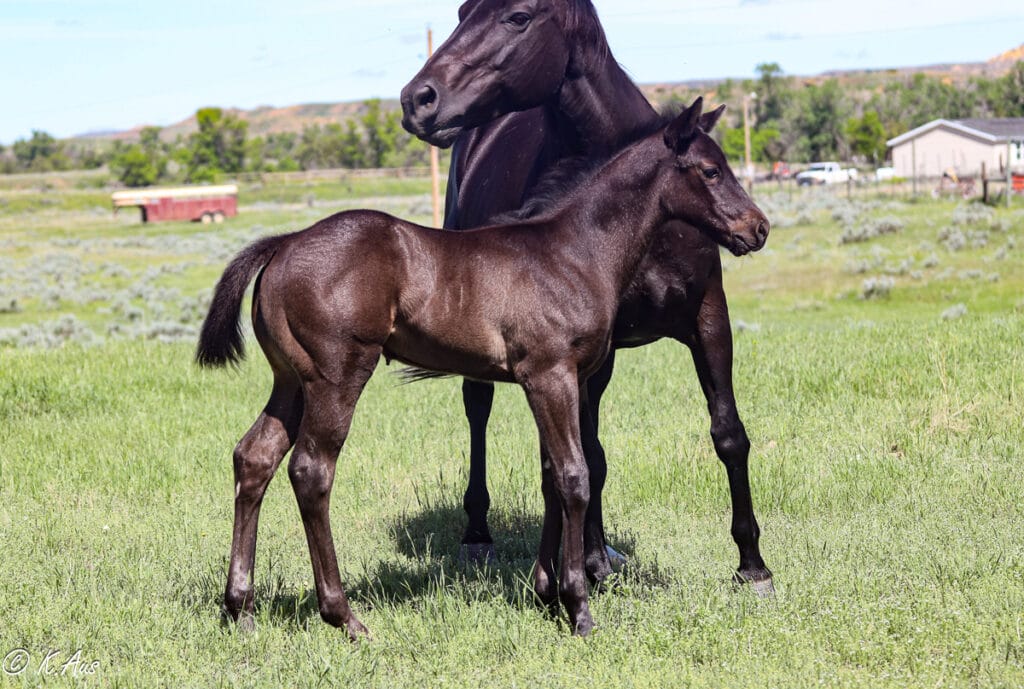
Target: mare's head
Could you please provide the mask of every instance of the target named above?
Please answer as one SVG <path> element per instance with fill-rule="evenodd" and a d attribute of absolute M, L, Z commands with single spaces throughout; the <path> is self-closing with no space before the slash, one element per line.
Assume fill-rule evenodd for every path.
<path fill-rule="evenodd" d="M 508 113 L 538 106 L 555 96 L 569 72 L 580 67 L 574 46 L 588 46 L 588 55 L 606 55 L 607 43 L 590 0 L 467 0 L 459 10 L 459 25 L 418 74 L 402 91 L 403 125 L 407 131 L 430 143 L 443 147 L 449 146 L 462 130 L 478 126 Z"/>
<path fill-rule="evenodd" d="M 668 215 L 699 229 L 736 255 L 743 255 L 764 247 L 769 231 L 769 221 L 748 195 L 732 172 L 720 147 L 709 135 L 724 110 L 724 105 L 708 113 L 702 113 L 703 101 L 699 97 L 693 105 L 673 120 L 663 131 L 662 139 L 668 150 L 661 153 L 669 172 L 663 179 L 661 203 Z"/>

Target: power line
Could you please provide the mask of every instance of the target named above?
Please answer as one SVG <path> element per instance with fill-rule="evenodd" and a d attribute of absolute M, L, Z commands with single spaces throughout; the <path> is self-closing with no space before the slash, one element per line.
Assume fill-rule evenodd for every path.
<path fill-rule="evenodd" d="M 853 37 L 857 36 L 930 31 L 940 29 L 1015 24 L 1013 23 L 1024 23 L 1024 16 L 1013 18 L 1004 18 L 973 22 L 955 22 L 925 26 L 911 26 L 843 32 L 811 34 L 807 35 L 765 36 L 753 39 L 739 38 L 727 41 L 718 41 L 698 43 L 679 42 L 668 45 L 653 45 L 649 44 L 628 46 L 620 46 L 619 51 L 626 50 L 633 52 L 687 48 L 720 47 L 734 47 L 738 45 L 791 43 L 830 38 Z"/>

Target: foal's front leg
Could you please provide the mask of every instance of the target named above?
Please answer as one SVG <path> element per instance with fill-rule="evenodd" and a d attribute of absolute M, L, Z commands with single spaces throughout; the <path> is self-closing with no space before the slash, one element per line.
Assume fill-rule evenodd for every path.
<path fill-rule="evenodd" d="M 487 519 L 490 503 L 486 477 L 486 441 L 487 427 L 493 403 L 494 387 L 492 383 L 464 379 L 462 388 L 464 407 L 470 430 L 470 464 L 468 485 L 463 499 L 463 506 L 468 518 L 467 526 L 460 546 L 460 559 L 488 564 L 497 558 Z"/>
<path fill-rule="evenodd" d="M 580 440 L 579 421 L 579 383 L 575 369 L 564 368 L 531 375 L 523 386 L 538 427 L 543 456 L 551 461 L 544 471 L 550 474 L 550 488 L 545 489 L 545 517 L 542 538 L 543 550 L 539 552 L 536 572 L 537 594 L 543 600 L 550 595 L 550 582 L 540 578 L 549 576 L 554 567 L 550 547 L 558 517 L 553 511 L 557 507 L 561 513 L 562 529 L 562 558 L 559 582 L 559 597 L 567 612 L 574 635 L 587 636 L 594 625 L 588 606 L 588 585 L 584 567 L 583 544 L 583 526 L 590 494 L 589 475 Z"/>
<path fill-rule="evenodd" d="M 588 578 L 595 583 L 599 583 L 613 572 L 611 558 L 613 554 L 620 562 L 625 559 L 607 545 L 603 524 L 603 508 L 602 495 L 607 473 L 606 456 L 598 435 L 600 400 L 610 380 L 614 365 L 614 351 L 612 351 L 598 370 L 587 381 L 581 389 L 580 410 L 580 428 L 582 445 L 589 472 L 590 494 L 584 530 L 585 565 Z"/>

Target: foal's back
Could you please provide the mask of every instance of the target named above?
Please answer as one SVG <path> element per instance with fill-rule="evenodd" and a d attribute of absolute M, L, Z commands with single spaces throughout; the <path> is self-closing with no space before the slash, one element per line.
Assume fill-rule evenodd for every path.
<path fill-rule="evenodd" d="M 512 362 L 517 356 L 508 347 L 521 339 L 520 331 L 542 331 L 551 347 L 563 348 L 561 340 L 578 336 L 594 319 L 605 321 L 610 314 L 599 314 L 590 291 L 578 289 L 591 262 L 578 242 L 553 240 L 566 229 L 560 217 L 457 233 L 444 233 L 373 211 L 348 211 L 331 216 L 286 241 L 265 269 L 253 302 L 257 333 L 271 360 L 276 349 L 283 359 L 299 361 L 299 369 L 313 366 L 312 360 L 330 356 L 351 340 L 382 345 L 386 357 L 426 368 L 503 381 L 513 381 Z M 556 321 L 562 326 L 556 330 L 547 327 Z"/>

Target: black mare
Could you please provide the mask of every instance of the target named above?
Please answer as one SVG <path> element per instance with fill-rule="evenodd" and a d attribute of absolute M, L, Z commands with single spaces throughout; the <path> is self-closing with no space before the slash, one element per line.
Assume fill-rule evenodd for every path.
<path fill-rule="evenodd" d="M 459 10 L 459 26 L 402 92 L 405 129 L 439 147 L 453 144 L 444 227 L 457 231 L 485 225 L 492 217 L 521 208 L 539 179 L 569 155 L 601 156 L 658 118 L 656 113 L 612 56 L 593 4 L 588 0 L 469 0 Z M 771 594 L 773 581 L 759 551 L 759 528 L 754 515 L 748 476 L 749 440 L 738 413 L 732 383 L 732 338 L 718 247 L 708 237 L 680 222 L 668 222 L 658 231 L 632 285 L 622 298 L 614 330 L 613 348 L 638 347 L 668 336 L 689 347 L 711 417 L 711 433 L 716 452 L 727 470 L 733 509 L 731 532 L 741 555 L 736 579 L 750 583 L 759 594 Z M 601 493 L 607 473 L 606 460 L 598 435 L 600 401 L 613 373 L 614 350 L 588 382 L 581 404 L 580 424 L 592 487 L 585 528 L 586 574 L 596 582 L 611 572 L 603 529 Z M 471 434 L 470 476 L 463 503 L 469 520 L 462 542 L 468 555 L 479 557 L 494 552 L 487 520 L 490 498 L 486 484 L 486 430 L 493 399 L 493 384 L 464 380 L 463 398 Z"/>

